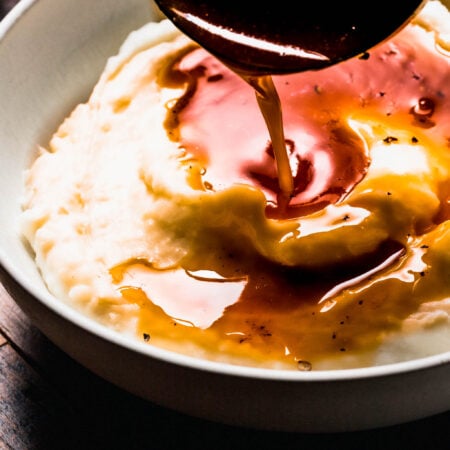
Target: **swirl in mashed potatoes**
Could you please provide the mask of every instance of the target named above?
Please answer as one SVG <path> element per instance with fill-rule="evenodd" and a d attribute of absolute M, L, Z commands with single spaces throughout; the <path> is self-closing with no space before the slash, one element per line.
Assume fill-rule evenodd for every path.
<path fill-rule="evenodd" d="M 286 135 L 296 188 L 290 207 L 282 211 L 277 205 L 275 166 L 266 130 L 251 89 L 223 65 L 164 20 L 131 33 L 117 55 L 111 58 L 88 101 L 75 108 L 26 172 L 26 193 L 23 205 L 23 232 L 35 252 L 36 262 L 51 293 L 109 326 L 158 346 L 196 356 L 238 364 L 291 369 L 314 370 L 368 366 L 404 360 L 450 350 L 450 143 L 450 14 L 440 1 L 430 1 L 416 19 L 397 35 L 363 55 L 321 71 L 273 77 L 283 103 Z"/>

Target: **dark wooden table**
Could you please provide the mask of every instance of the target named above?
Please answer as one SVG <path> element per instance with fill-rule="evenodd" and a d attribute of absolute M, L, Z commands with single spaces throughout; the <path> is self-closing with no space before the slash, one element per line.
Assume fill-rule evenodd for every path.
<path fill-rule="evenodd" d="M 74 361 L 55 346 L 33 326 L 0 284 L 0 449 L 24 450 L 117 449 L 209 449 L 213 450 L 230 449 L 262 450 L 266 449 L 349 450 L 393 449 L 450 450 L 450 412 L 415 422 L 376 430 L 337 434 L 308 434 L 269 432 L 244 429 L 213 423 L 182 415 L 142 400 L 127 393 L 94 375 Z M 0 17 L 1 19 L 18 0 L 0 0 Z"/>

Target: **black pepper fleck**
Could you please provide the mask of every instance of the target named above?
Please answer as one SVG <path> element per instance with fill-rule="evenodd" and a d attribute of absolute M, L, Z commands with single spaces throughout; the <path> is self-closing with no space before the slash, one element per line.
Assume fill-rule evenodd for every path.
<path fill-rule="evenodd" d="M 143 337 L 144 341 L 148 342 L 150 339 L 150 334 L 146 333 L 143 333 Z"/>
<path fill-rule="evenodd" d="M 215 82 L 219 81 L 223 79 L 223 75 L 221 74 L 217 74 L 215 75 L 209 76 L 207 79 L 208 82 Z"/>

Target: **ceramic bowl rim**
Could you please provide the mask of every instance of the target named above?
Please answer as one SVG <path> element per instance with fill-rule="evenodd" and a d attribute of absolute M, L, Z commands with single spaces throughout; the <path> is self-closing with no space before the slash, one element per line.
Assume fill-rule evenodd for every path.
<path fill-rule="evenodd" d="M 431 369 L 450 363 L 450 351 L 416 359 L 377 366 L 347 369 L 323 370 L 306 372 L 291 370 L 252 367 L 212 361 L 185 355 L 146 344 L 118 333 L 100 324 L 94 320 L 72 308 L 49 293 L 35 287 L 22 272 L 20 268 L 6 253 L 3 248 L 0 248 L 0 265 L 37 301 L 58 315 L 82 329 L 116 345 L 149 358 L 154 358 L 164 362 L 192 369 L 224 375 L 265 380 L 279 382 L 285 381 L 306 383 L 343 381 L 391 376 L 423 370 Z M 40 0 L 20 0 L 0 23 L 0 43 L 5 37 L 33 5 L 37 4 Z"/>

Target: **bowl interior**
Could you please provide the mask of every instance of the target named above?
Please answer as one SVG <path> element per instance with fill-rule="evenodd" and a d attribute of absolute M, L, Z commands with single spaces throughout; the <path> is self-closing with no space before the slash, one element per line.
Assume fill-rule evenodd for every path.
<path fill-rule="evenodd" d="M 109 56 L 114 55 L 129 32 L 152 20 L 157 20 L 161 17 L 155 7 L 147 0 L 44 0 L 22 0 L 0 25 L 0 128 L 1 167 L 0 188 L 2 203 L 0 218 L 0 260 L 2 265 L 30 292 L 53 309 L 69 314 L 68 308 L 57 302 L 48 292 L 34 263 L 32 256 L 19 233 L 20 200 L 23 189 L 23 171 L 30 164 L 39 144 L 46 145 L 51 135 L 59 124 L 77 103 L 86 100 Z M 431 357 L 417 364 L 411 362 L 393 366 L 388 370 L 397 371 L 432 365 L 443 360 L 441 355 L 435 358 Z M 372 370 L 358 370 L 333 375 L 339 378 L 384 373 L 386 369 L 373 367 Z M 290 379 L 306 375 L 297 373 L 281 375 Z M 450 352 L 444 359 L 450 361 Z M 310 375 L 322 378 L 327 375 Z"/>

